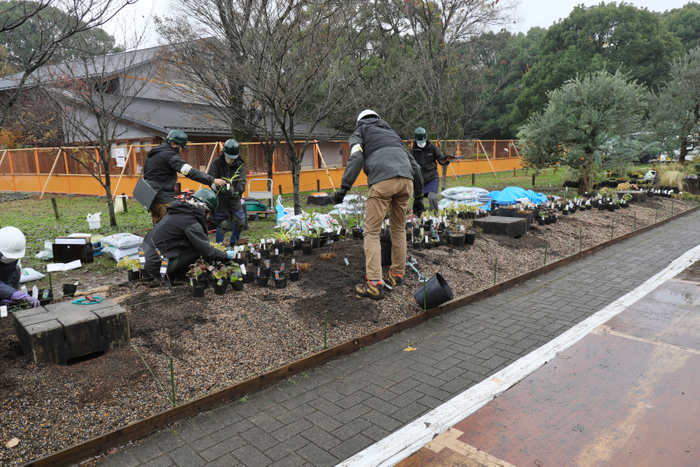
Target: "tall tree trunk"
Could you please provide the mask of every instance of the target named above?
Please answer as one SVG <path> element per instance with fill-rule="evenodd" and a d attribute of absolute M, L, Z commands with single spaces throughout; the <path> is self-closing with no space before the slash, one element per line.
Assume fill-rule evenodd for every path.
<path fill-rule="evenodd" d="M 288 154 L 289 159 L 291 164 L 292 173 L 293 189 L 293 196 L 294 210 L 296 216 L 302 213 L 301 205 L 300 188 L 300 183 L 301 161 L 297 158 L 296 154 Z M 292 146 L 292 151 L 294 150 Z"/>
<path fill-rule="evenodd" d="M 110 227 L 117 227 L 117 223 L 116 218 L 114 207 L 114 201 L 112 196 L 111 187 L 111 181 L 109 167 L 110 160 L 111 158 L 109 153 L 110 149 L 106 149 L 101 152 L 102 161 L 102 165 L 104 169 L 104 183 L 102 183 L 104 189 L 106 194 L 107 198 L 108 211 L 110 220 Z"/>
<path fill-rule="evenodd" d="M 680 162 L 685 165 L 686 163 L 687 148 L 688 144 L 688 140 L 687 136 L 684 136 L 680 138 L 680 149 L 679 162 Z"/>

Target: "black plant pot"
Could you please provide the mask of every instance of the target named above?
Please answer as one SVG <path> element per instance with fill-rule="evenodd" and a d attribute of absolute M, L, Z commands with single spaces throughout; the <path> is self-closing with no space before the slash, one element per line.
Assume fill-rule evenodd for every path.
<path fill-rule="evenodd" d="M 312 238 L 310 242 L 312 248 L 320 248 L 320 238 L 316 237 L 317 238 Z"/>
<path fill-rule="evenodd" d="M 300 280 L 300 271 L 296 270 L 290 272 L 290 280 L 293 282 Z"/>
<path fill-rule="evenodd" d="M 228 283 L 228 282 L 223 279 L 219 279 L 214 285 L 214 291 L 216 295 L 221 295 L 225 294 Z"/>
<path fill-rule="evenodd" d="M 192 292 L 195 297 L 202 297 L 204 296 L 204 292 L 206 288 L 206 287 L 199 285 L 195 285 L 197 286 L 192 287 Z"/>
<path fill-rule="evenodd" d="M 240 265 L 242 265 L 247 266 L 248 260 L 244 257 L 240 257 L 242 258 L 238 258 L 234 259 L 234 262 Z"/>
<path fill-rule="evenodd" d="M 259 267 L 262 261 L 261 258 L 257 258 L 257 257 L 252 259 L 252 263 L 253 267 Z"/>
<path fill-rule="evenodd" d="M 550 215 L 550 223 L 552 224 L 556 223 L 558 218 L 557 217 L 556 215 L 552 215 L 551 217 Z"/>
<path fill-rule="evenodd" d="M 418 249 L 422 249 L 423 247 L 423 243 L 421 242 L 413 242 L 412 244 L 413 248 Z"/>
<path fill-rule="evenodd" d="M 269 259 L 270 255 L 270 250 L 268 249 L 264 249 L 260 251 L 261 259 Z"/>
<path fill-rule="evenodd" d="M 261 275 L 270 276 L 272 272 L 271 268 L 261 268 Z"/>
<path fill-rule="evenodd" d="M 465 236 L 465 243 L 468 245 L 474 245 L 474 244 L 476 237 L 476 233 L 474 232 L 470 233 L 468 232 Z"/>
<path fill-rule="evenodd" d="M 302 250 L 302 254 L 305 255 L 310 255 L 313 253 L 313 249 L 311 245 L 303 245 Z"/>
<path fill-rule="evenodd" d="M 39 293 L 38 298 L 40 302 L 41 306 L 45 306 L 49 304 L 53 299 L 53 293 L 52 289 L 44 288 L 40 289 L 39 288 Z"/>
<path fill-rule="evenodd" d="M 354 227 L 352 231 L 353 239 L 360 239 L 360 233 L 359 229 L 355 228 Z"/>
<path fill-rule="evenodd" d="M 614 212 L 615 210 L 615 206 L 616 205 L 612 204 L 608 206 L 608 211 L 610 212 Z"/>
<path fill-rule="evenodd" d="M 255 276 L 256 278 L 255 272 L 252 270 L 248 270 L 246 274 L 243 277 L 243 283 L 253 283 L 255 280 Z"/>
<path fill-rule="evenodd" d="M 431 249 L 433 248 L 433 244 L 429 241 L 422 244 L 425 249 Z"/>
<path fill-rule="evenodd" d="M 451 245 L 456 246 L 464 246 L 465 242 L 465 234 L 460 234 L 456 235 L 452 234 L 450 236 L 450 241 Z"/>
<path fill-rule="evenodd" d="M 241 280 L 236 280 L 238 281 L 233 281 L 231 282 L 231 286 L 233 291 L 243 291 L 244 289 L 243 281 Z"/>
<path fill-rule="evenodd" d="M 280 255 L 277 255 L 273 253 L 271 253 L 269 258 L 271 262 L 276 262 L 280 259 Z"/>
<path fill-rule="evenodd" d="M 270 276 L 263 275 L 259 275 L 261 276 L 257 276 L 256 280 L 258 286 L 265 287 L 268 285 L 269 277 Z"/>
<path fill-rule="evenodd" d="M 127 273 L 128 280 L 129 282 L 134 281 L 138 281 L 140 278 L 140 270 L 132 271 L 134 270 L 128 270 Z"/>
<path fill-rule="evenodd" d="M 301 239 L 296 239 L 295 241 L 294 239 L 294 244 L 293 249 L 296 251 L 298 251 L 302 249 L 302 243 Z"/>
<path fill-rule="evenodd" d="M 74 295 L 77 290 L 77 285 L 73 284 L 63 284 L 63 295 L 71 297 L 74 296 Z"/>
<path fill-rule="evenodd" d="M 275 286 L 278 288 L 285 288 L 287 284 L 287 279 L 285 278 L 278 278 L 280 279 L 275 279 Z"/>
<path fill-rule="evenodd" d="M 545 217 L 545 225 L 549 225 L 553 222 L 552 221 L 551 217 L 547 217 L 546 219 Z"/>
<path fill-rule="evenodd" d="M 564 210 L 563 209 L 562 214 L 566 216 L 567 214 L 568 216 L 569 212 L 568 210 Z"/>
<path fill-rule="evenodd" d="M 538 219 L 538 225 L 543 226 L 545 225 L 545 219 L 541 217 L 539 218 Z"/>

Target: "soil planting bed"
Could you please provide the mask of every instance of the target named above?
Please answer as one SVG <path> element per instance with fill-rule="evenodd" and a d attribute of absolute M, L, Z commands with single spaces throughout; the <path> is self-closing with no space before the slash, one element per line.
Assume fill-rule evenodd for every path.
<path fill-rule="evenodd" d="M 293 255 L 297 262 L 311 264 L 298 282 L 288 282 L 287 288 L 261 287 L 247 283 L 243 292 L 228 291 L 219 297 L 210 286 L 202 299 L 193 297 L 184 282 L 176 283 L 172 291 L 132 282 L 114 286 L 102 294 L 127 309 L 133 345 L 67 366 L 33 363 L 22 353 L 11 317 L 0 319 L 0 465 L 14 465 L 44 456 L 171 407 L 170 363 L 172 358 L 175 377 L 175 399 L 178 404 L 323 349 L 324 317 L 327 321 L 327 346 L 332 346 L 420 313 L 413 295 L 419 285 L 416 275 L 407 270 L 404 284 L 380 302 L 355 297 L 354 286 L 364 278 L 364 253 L 360 240 L 347 240 L 316 249 L 312 256 Z M 643 204 L 613 212 L 588 211 L 560 217 L 557 223 L 543 227 L 534 222 L 527 235 L 516 239 L 503 236 L 478 234 L 474 245 L 457 248 L 442 246 L 428 250 L 408 250 L 418 261 L 419 271 L 429 277 L 439 271 L 457 298 L 493 285 L 496 258 L 498 283 L 543 265 L 545 247 L 547 243 L 547 263 L 578 252 L 580 228 L 584 250 L 610 239 L 612 218 L 616 237 L 632 231 L 635 211 L 637 228 L 653 224 L 658 211 L 658 221 L 670 216 L 672 200 L 654 198 Z M 320 253 L 336 253 L 336 257 L 323 262 Z M 4 444 L 15 437 L 20 443 L 10 449 Z M 684 202 L 675 202 L 676 215 L 685 208 Z M 289 268 L 291 258 L 288 254 L 284 260 Z M 117 271 L 113 281 L 125 273 Z"/>

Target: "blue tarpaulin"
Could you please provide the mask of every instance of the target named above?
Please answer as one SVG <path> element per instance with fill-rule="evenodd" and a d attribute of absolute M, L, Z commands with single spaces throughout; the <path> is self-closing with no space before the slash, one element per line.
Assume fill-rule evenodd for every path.
<path fill-rule="evenodd" d="M 526 199 L 536 204 L 540 204 L 547 201 L 546 195 L 518 187 L 507 187 L 500 191 L 494 191 L 488 194 L 497 205 L 508 205 L 517 203 L 517 199 Z"/>

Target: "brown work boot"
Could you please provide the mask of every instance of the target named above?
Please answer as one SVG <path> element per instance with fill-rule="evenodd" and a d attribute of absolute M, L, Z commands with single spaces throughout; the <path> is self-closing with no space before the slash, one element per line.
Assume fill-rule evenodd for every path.
<path fill-rule="evenodd" d="M 383 280 L 386 284 L 392 288 L 394 288 L 403 284 L 403 275 L 395 275 L 390 269 L 388 273 L 384 275 Z"/>
<path fill-rule="evenodd" d="M 361 297 L 366 297 L 375 300 L 379 300 L 384 298 L 384 287 L 382 281 L 373 281 L 367 280 L 365 283 L 357 285 L 355 290 L 357 295 Z"/>

